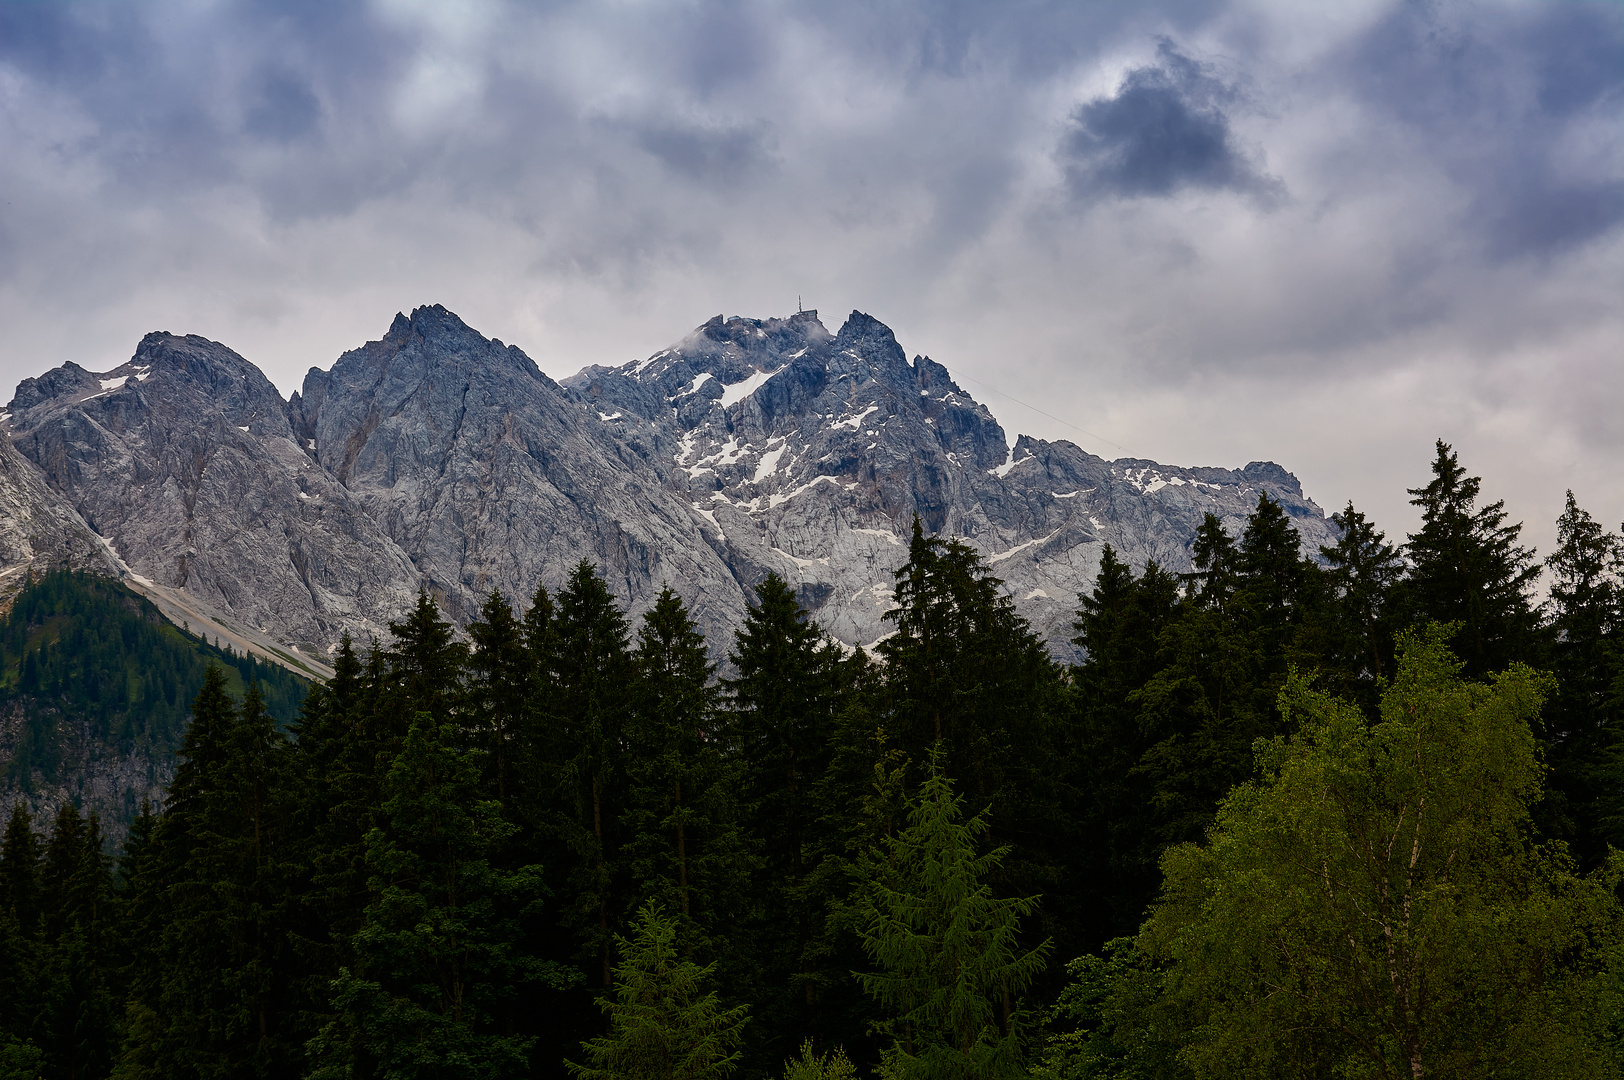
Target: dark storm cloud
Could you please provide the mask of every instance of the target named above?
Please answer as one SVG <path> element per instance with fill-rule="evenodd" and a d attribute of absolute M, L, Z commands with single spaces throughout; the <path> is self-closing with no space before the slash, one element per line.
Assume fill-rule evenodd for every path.
<path fill-rule="evenodd" d="M 1616 134 L 1624 103 L 1624 7 L 1571 3 L 1502 10 L 1408 3 L 1398 6 L 1349 49 L 1337 74 L 1399 128 L 1411 134 L 1462 190 L 1469 203 L 1469 219 L 1491 257 L 1549 256 L 1614 231 L 1624 220 L 1624 181 L 1616 155 L 1607 155 L 1602 128 Z"/>
<path fill-rule="evenodd" d="M 1280 191 L 1279 182 L 1262 174 L 1238 145 L 1224 110 L 1236 100 L 1235 92 L 1213 74 L 1210 68 L 1179 52 L 1171 41 L 1164 39 L 1158 44 L 1156 64 L 1130 70 L 1112 97 L 1094 99 L 1078 107 L 1059 151 L 1074 195 L 1088 201 L 1107 194 L 1125 197 L 1166 197 L 1187 188 L 1224 189 L 1255 195 L 1274 195 Z"/>

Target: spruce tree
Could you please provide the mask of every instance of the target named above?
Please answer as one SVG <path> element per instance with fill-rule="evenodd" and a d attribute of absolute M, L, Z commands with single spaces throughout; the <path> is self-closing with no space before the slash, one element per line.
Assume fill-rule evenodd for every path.
<path fill-rule="evenodd" d="M 419 595 L 416 606 L 406 619 L 389 624 L 394 643 L 387 656 L 390 671 L 389 692 L 397 730 L 402 734 L 415 711 L 426 711 L 441 721 L 448 719 L 461 701 L 461 678 L 468 656 L 467 646 L 455 640 L 453 627 L 441 617 L 437 604 L 424 590 Z"/>
<path fill-rule="evenodd" d="M 755 588 L 756 600 L 738 631 L 730 658 L 739 674 L 725 683 L 730 709 L 727 743 L 746 768 L 741 792 L 761 856 L 755 898 L 759 920 L 751 936 L 760 995 L 756 1003 L 759 1028 L 751 1033 L 750 1058 L 762 1067 L 782 1060 L 794 1043 L 761 1042 L 802 1030 L 815 1003 L 816 966 L 807 950 L 819 932 L 820 912 L 807 884 L 815 865 L 810 833 L 817 814 L 814 790 L 827 765 L 831 727 L 839 699 L 837 654 L 784 581 L 772 572 Z"/>
<path fill-rule="evenodd" d="M 535 685 L 535 664 L 525 645 L 523 627 L 501 591 L 493 591 L 481 607 L 480 619 L 467 627 L 475 648 L 468 662 L 468 700 L 466 705 L 476 743 L 485 750 L 488 788 L 498 800 L 507 802 L 510 787 L 519 775 L 517 756 L 530 737 L 527 727 Z"/>
<path fill-rule="evenodd" d="M 636 684 L 633 709 L 627 724 L 628 785 L 623 823 L 626 839 L 625 860 L 637 894 L 672 911 L 690 948 L 713 957 L 734 952 L 731 939 L 746 918 L 753 853 L 741 826 L 738 798 L 742 762 L 726 754 L 717 739 L 717 692 L 703 637 L 676 593 L 667 586 L 643 620 L 634 657 Z"/>
<path fill-rule="evenodd" d="M 26 1063 L 44 1064 L 44 1054 L 33 1040 L 48 1038 L 49 1028 L 41 1014 L 42 999 L 47 996 L 50 979 L 39 931 L 41 851 L 26 804 L 20 798 L 13 806 L 0 850 L 0 1048 L 20 1069 Z"/>
<path fill-rule="evenodd" d="M 565 1062 L 570 1072 L 582 1080 L 719 1080 L 734 1073 L 740 1058 L 739 1046 L 747 1020 L 746 1006 L 723 1007 L 715 991 L 706 987 L 714 969 L 684 958 L 678 939 L 677 920 L 652 901 L 639 908 L 633 938 L 616 937 L 621 958 L 614 970 L 614 992 L 598 1000 L 611 1025 L 608 1034 L 581 1043 L 588 1064 Z"/>
<path fill-rule="evenodd" d="M 1077 764 L 1067 825 L 1073 848 L 1066 890 L 1072 892 L 1085 928 L 1084 947 L 1096 947 L 1104 940 L 1136 929 L 1159 883 L 1158 848 L 1153 842 L 1146 777 L 1135 769 L 1150 744 L 1141 727 L 1135 695 L 1159 670 L 1158 642 L 1179 612 L 1178 580 L 1152 561 L 1138 578 L 1107 543 L 1093 593 L 1080 596 L 1073 641 L 1086 655 L 1072 672 L 1071 760 Z"/>
<path fill-rule="evenodd" d="M 1424 517 L 1420 530 L 1409 535 L 1405 551 L 1411 567 L 1403 585 L 1403 597 L 1411 620 L 1461 624 L 1453 641 L 1469 675 L 1480 676 L 1505 667 L 1513 661 L 1537 662 L 1542 659 L 1537 613 L 1529 596 L 1541 570 L 1533 550 L 1518 545 L 1522 525 L 1507 525 L 1503 499 L 1478 507 L 1481 479 L 1467 475 L 1453 449 L 1439 439 L 1429 484 L 1409 491 Z"/>
<path fill-rule="evenodd" d="M 375 823 L 385 771 L 398 742 L 394 721 L 380 708 L 387 681 L 381 654 L 375 649 L 364 665 L 349 635 L 342 636 L 331 679 L 308 694 L 292 752 L 300 802 L 297 811 L 299 837 L 304 847 L 303 934 L 310 995 L 322 1000 L 341 967 L 356 963 L 351 946 L 368 901 L 365 838 Z"/>
<path fill-rule="evenodd" d="M 731 739 L 750 767 L 747 791 L 764 831 L 764 853 L 773 874 L 798 877 L 805 872 L 804 835 L 810 812 L 808 798 L 811 786 L 821 772 L 835 704 L 832 652 L 825 648 L 822 631 L 799 603 L 792 589 L 774 572 L 755 587 L 755 602 L 747 611 L 730 657 L 739 674 L 725 683 L 733 713 Z"/>
<path fill-rule="evenodd" d="M 3 838 L 0 842 L 0 912 L 9 912 L 16 921 L 20 933 L 32 934 L 38 920 L 41 859 L 39 840 L 33 829 L 31 816 L 25 802 L 19 798 L 12 807 Z"/>
<path fill-rule="evenodd" d="M 538 586 L 524 615 L 522 629 L 524 644 L 530 654 L 535 678 L 539 681 L 538 691 L 549 692 L 556 677 L 557 643 L 557 605 L 543 584 Z"/>
<path fill-rule="evenodd" d="M 1056 722 L 1061 700 L 1061 673 L 977 551 L 957 539 L 926 537 L 916 516 L 907 562 L 895 572 L 897 607 L 885 615 L 898 629 L 875 649 L 887 663 L 888 709 L 904 750 L 917 760 L 939 750 L 945 774 L 959 781 L 977 809 L 997 803 L 1001 815 L 1000 838 L 1021 834 L 1027 839 L 1008 868 L 1030 876 L 1052 857 L 1031 842 L 1054 833 L 1051 815 L 1058 802 L 1054 771 Z"/>
<path fill-rule="evenodd" d="M 1327 565 L 1333 599 L 1326 607 L 1326 617 L 1334 623 L 1326 635 L 1330 640 L 1326 660 L 1339 691 L 1369 708 L 1375 704 L 1376 687 L 1392 669 L 1394 622 L 1394 590 L 1405 569 L 1399 552 L 1350 500 L 1344 510 L 1330 517 L 1343 533 L 1336 543 L 1319 549 Z"/>
<path fill-rule="evenodd" d="M 1151 842 L 1159 847 L 1200 837 L 1226 791 L 1252 774 L 1252 742 L 1283 730 L 1276 699 L 1295 653 L 1298 634 L 1312 604 L 1321 597 L 1315 570 L 1301 554 L 1296 533 L 1276 501 L 1264 494 L 1248 519 L 1238 545 L 1229 539 L 1215 517 L 1208 515 L 1196 539 L 1189 595 L 1179 615 L 1160 635 L 1160 669 L 1136 695 L 1141 727 L 1150 743 L 1136 768 L 1147 784 L 1152 817 Z"/>
<path fill-rule="evenodd" d="M 104 1076 L 111 1066 L 114 1050 L 116 988 L 108 938 L 112 881 L 97 814 L 82 819 L 70 802 L 61 807 L 45 851 L 42 891 L 46 916 L 39 958 L 45 973 L 39 999 L 33 1004 L 38 1016 L 34 1036 L 54 1075 L 70 1077 Z"/>
<path fill-rule="evenodd" d="M 979 850 L 988 829 L 986 812 L 963 820 L 963 799 L 955 794 L 953 782 L 938 771 L 939 755 L 932 755 L 932 772 L 910 809 L 908 827 L 874 854 L 862 938 L 870 957 L 881 969 L 858 977 L 888 1016 L 882 1028 L 890 1038 L 879 1074 L 889 1080 L 936 1080 L 947 1077 L 980 1080 L 1022 1077 L 1027 1020 L 1021 997 L 1044 966 L 1050 942 L 1025 950 L 1019 944 L 1021 920 L 1037 911 L 1038 897 L 997 898 L 989 882 L 1008 849 Z"/>
<path fill-rule="evenodd" d="M 167 808 L 153 836 L 156 863 L 143 883 L 158 896 L 138 901 L 160 928 L 157 942 L 143 951 L 133 972 L 135 997 L 129 1016 L 130 1030 L 118 1070 L 120 1076 L 199 1075 L 241 1071 L 287 1076 L 296 1066 L 302 1035 L 297 1031 L 298 1013 L 307 1006 L 290 987 L 293 966 L 288 924 L 292 870 L 288 863 L 289 823 L 295 818 L 289 801 L 288 744 L 251 684 L 240 709 L 226 692 L 223 672 L 212 667 L 193 706 L 193 716 Z"/>
<path fill-rule="evenodd" d="M 948 774 L 962 780 L 968 792 L 981 802 L 1031 784 L 1026 757 L 1046 757 L 1047 724 L 1054 710 L 1059 680 L 1047 652 L 975 550 L 959 540 L 925 536 L 916 516 L 906 564 L 895 572 L 897 607 L 885 615 L 898 629 L 876 648 L 886 660 L 898 732 L 910 752 L 921 757 L 939 743 Z"/>
<path fill-rule="evenodd" d="M 801 1044 L 799 1056 L 786 1062 L 783 1080 L 856 1080 L 857 1072 L 841 1046 L 822 1054 L 815 1053 L 812 1041 L 808 1040 Z"/>
<path fill-rule="evenodd" d="M 1192 572 L 1183 575 L 1187 594 L 1199 608 L 1221 614 L 1226 610 L 1231 595 L 1236 587 L 1240 557 L 1233 539 L 1216 516 L 1209 512 L 1204 514 L 1192 545 Z"/>
<path fill-rule="evenodd" d="M 77 894 L 81 880 L 81 866 L 85 853 L 85 822 L 72 802 L 64 801 L 58 809 L 41 863 L 41 886 L 44 934 L 54 940 L 78 915 Z"/>
<path fill-rule="evenodd" d="M 797 991 L 793 1009 L 777 1020 L 762 1014 L 756 1036 L 762 1046 L 753 1063 L 768 1069 L 793 1050 L 795 1038 L 844 1047 L 859 1061 L 877 1060 L 880 1048 L 872 1029 L 881 1016 L 850 974 L 868 963 L 857 931 L 861 925 L 860 894 L 865 877 L 865 854 L 905 828 L 912 762 L 886 724 L 884 670 L 860 649 L 838 666 L 842 706 L 835 717 L 828 748 L 828 764 L 812 791 L 810 801 L 815 810 L 806 848 L 809 871 L 795 898 L 808 915 L 808 937 L 800 952 L 801 965 L 791 984 Z"/>
<path fill-rule="evenodd" d="M 1619 577 L 1624 555 L 1618 536 L 1607 531 L 1577 504 L 1572 492 L 1567 492 L 1565 509 L 1557 523 L 1557 546 L 1544 563 L 1552 575 L 1550 594 L 1551 668 L 1558 680 L 1557 690 L 1544 710 L 1546 758 L 1552 772 L 1545 799 L 1534 809 L 1535 817 L 1547 832 L 1570 842 L 1585 866 L 1596 865 L 1606 854 L 1602 806 L 1617 787 L 1607 766 L 1608 747 L 1617 737 L 1619 710 L 1611 692 L 1620 662 L 1620 630 L 1624 628 L 1624 594 Z"/>
<path fill-rule="evenodd" d="M 515 828 L 503 820 L 498 803 L 481 797 L 481 751 L 458 749 L 456 727 L 419 711 L 386 775 L 377 824 L 365 839 L 371 899 L 353 945 L 357 968 L 343 971 L 332 985 L 332 1007 L 337 1015 L 310 1044 L 310 1054 L 319 1064 L 315 1077 L 456 1077 L 477 1080 L 523 1074 L 529 1067 L 530 1039 L 500 1031 L 495 1015 L 517 991 L 548 974 L 517 947 L 521 919 L 543 893 L 539 866 L 504 872 L 491 859 Z"/>
<path fill-rule="evenodd" d="M 593 566 L 584 560 L 575 567 L 558 597 L 552 635 L 556 644 L 553 694 L 546 703 L 551 742 L 550 763 L 554 787 L 564 795 L 563 806 L 553 820 L 574 854 L 569 886 L 573 902 L 567 914 L 581 941 L 580 956 L 604 987 L 611 982 L 613 935 L 626 906 L 622 881 L 614 880 L 621 838 L 617 829 L 625 778 L 624 727 L 630 703 L 631 661 L 625 615 Z"/>
<path fill-rule="evenodd" d="M 1276 658 L 1287 655 L 1307 607 L 1317 599 L 1318 568 L 1302 555 L 1299 535 L 1279 502 L 1263 493 L 1240 538 L 1237 554 L 1238 585 L 1236 597 L 1244 607 L 1237 615 L 1242 619 L 1251 638 L 1251 648 L 1261 655 L 1264 665 L 1273 666 Z M 1266 688 L 1271 702 L 1278 685 Z"/>

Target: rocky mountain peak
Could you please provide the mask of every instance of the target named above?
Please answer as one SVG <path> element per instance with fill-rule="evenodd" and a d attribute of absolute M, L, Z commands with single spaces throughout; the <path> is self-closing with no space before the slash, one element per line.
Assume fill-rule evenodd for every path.
<path fill-rule="evenodd" d="M 47 401 L 71 395 L 86 395 L 97 392 L 100 388 L 98 377 L 72 361 L 66 361 L 60 366 L 37 377 L 24 379 L 19 382 L 12 400 L 6 407 L 6 411 L 13 414 L 25 411 Z"/>
<path fill-rule="evenodd" d="M 714 317 L 646 360 L 589 369 L 555 384 L 520 349 L 483 336 L 439 304 L 396 314 L 384 336 L 343 353 L 328 371 L 313 367 L 287 404 L 247 359 L 206 338 L 149 334 L 128 364 L 100 375 L 69 364 L 23 383 L 3 424 L 52 488 L 139 575 L 307 652 L 329 649 L 346 629 L 362 642 L 379 638 L 425 587 L 456 622 L 467 623 L 493 588 L 523 602 L 539 584 L 556 590 L 581 558 L 593 562 L 635 616 L 669 583 L 683 594 L 721 656 L 747 605 L 750 588 L 774 571 L 793 584 L 821 624 L 848 645 L 880 638 L 912 520 L 976 546 L 1059 657 L 1066 657 L 1077 594 L 1090 588 L 1106 542 L 1132 564 L 1187 568 L 1192 537 L 1208 511 L 1237 533 L 1263 491 L 1282 502 L 1310 550 L 1336 533 L 1287 470 L 1266 461 L 1235 470 L 1101 459 L 1067 442 L 1018 437 L 1012 449 L 999 422 L 930 357 L 908 357 L 888 326 L 857 310 L 832 334 L 812 310 L 775 318 Z"/>

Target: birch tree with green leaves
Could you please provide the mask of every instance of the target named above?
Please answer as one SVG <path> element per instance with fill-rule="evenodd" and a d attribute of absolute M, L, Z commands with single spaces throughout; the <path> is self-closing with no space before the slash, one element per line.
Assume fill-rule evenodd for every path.
<path fill-rule="evenodd" d="M 1401 635 L 1398 668 L 1374 723 L 1353 705 L 1316 691 L 1305 676 L 1293 675 L 1280 701 L 1300 733 L 1260 743 L 1260 779 L 1240 785 L 1224 802 L 1206 842 L 1172 848 L 1164 858 L 1164 892 L 1140 936 L 1140 945 L 1166 972 L 1166 992 L 1196 1018 L 1179 1058 L 1197 1077 L 1596 1077 L 1617 1075 L 1602 1028 L 1617 1011 L 1617 985 L 1606 976 L 1605 957 L 1618 946 L 1620 910 L 1615 891 L 1624 869 L 1618 856 L 1598 873 L 1580 877 L 1562 845 L 1538 843 L 1529 826 L 1529 807 L 1539 796 L 1544 769 L 1532 726 L 1551 687 L 1551 678 L 1519 663 L 1483 682 L 1467 681 L 1445 643 L 1449 627 Z"/>

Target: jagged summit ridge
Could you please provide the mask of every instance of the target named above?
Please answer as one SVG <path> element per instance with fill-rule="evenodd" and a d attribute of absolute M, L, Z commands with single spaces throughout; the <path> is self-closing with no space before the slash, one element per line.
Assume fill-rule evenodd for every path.
<path fill-rule="evenodd" d="M 928 530 L 963 538 L 981 549 L 1012 588 L 1021 608 L 1062 656 L 1069 653 L 1070 624 L 1078 592 L 1090 588 L 1106 541 L 1139 565 L 1152 558 L 1177 570 L 1188 567 L 1190 544 L 1203 514 L 1211 510 L 1237 530 L 1263 490 L 1287 506 L 1308 546 L 1331 540 L 1335 531 L 1288 471 L 1257 462 L 1243 470 L 1183 469 L 1133 459 L 1110 463 L 1067 443 L 1020 437 L 1012 448 L 992 414 L 954 382 L 945 367 L 921 355 L 910 362 L 887 326 L 857 311 L 832 335 L 811 311 L 785 319 L 713 319 L 673 346 L 637 363 L 585 371 L 563 383 L 646 459 L 713 529 L 739 575 L 749 581 L 772 569 L 798 585 L 826 627 L 848 643 L 869 643 L 885 633 L 893 569 L 915 512 Z"/>
<path fill-rule="evenodd" d="M 811 310 L 773 319 L 713 318 L 648 359 L 552 381 L 518 348 L 481 335 L 438 304 L 397 315 L 384 335 L 312 370 L 288 402 L 250 361 L 205 338 L 148 334 L 129 363 L 102 374 L 67 364 L 20 384 L 6 421 L 11 437 L 65 508 L 106 540 L 131 570 L 305 651 L 329 650 L 346 630 L 366 644 L 428 588 L 458 623 L 470 620 L 492 588 L 525 599 L 539 583 L 555 589 L 579 559 L 595 562 L 635 614 L 667 583 L 683 594 L 720 653 L 743 616 L 750 588 L 771 570 L 795 584 L 822 624 L 843 642 L 868 645 L 886 633 L 892 581 L 915 513 L 929 530 L 963 538 L 981 550 L 1057 653 L 1066 656 L 1077 592 L 1090 588 L 1106 541 L 1131 561 L 1183 569 L 1200 516 L 1211 510 L 1236 529 L 1265 490 L 1289 510 L 1307 546 L 1329 541 L 1335 531 L 1288 471 L 1266 462 L 1238 470 L 1172 467 L 1135 459 L 1108 462 L 1063 441 L 1015 440 L 931 358 L 909 357 L 883 322 L 855 311 L 832 333 Z"/>
<path fill-rule="evenodd" d="M 712 631 L 731 625 L 743 614 L 742 595 L 728 568 L 703 540 L 697 520 L 640 455 L 623 446 L 604 422 L 586 412 L 519 349 L 482 336 L 437 305 L 397 318 L 386 337 L 346 353 L 326 372 L 312 369 L 296 404 L 296 425 L 317 462 L 349 490 L 408 556 L 421 579 L 459 623 L 469 620 L 492 588 L 527 600 L 538 584 L 559 588 L 573 564 L 584 557 L 599 565 L 622 597 L 637 607 L 650 603 L 664 582 L 688 582 L 697 616 Z"/>

